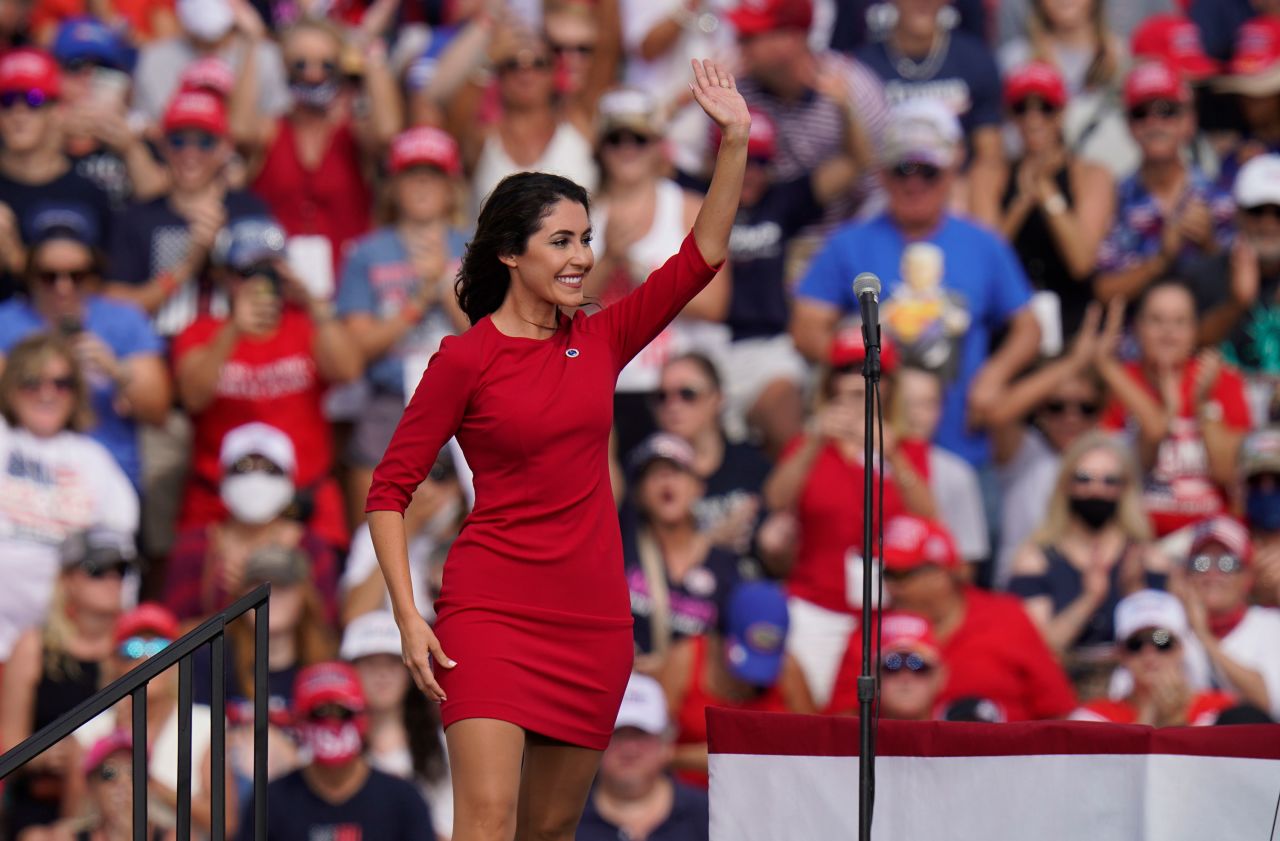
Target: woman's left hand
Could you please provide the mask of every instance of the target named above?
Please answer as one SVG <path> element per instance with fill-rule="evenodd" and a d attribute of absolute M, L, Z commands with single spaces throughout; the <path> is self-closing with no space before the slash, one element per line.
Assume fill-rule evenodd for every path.
<path fill-rule="evenodd" d="M 709 60 L 696 60 L 692 62 L 695 81 L 689 85 L 695 100 L 720 129 L 725 138 L 734 137 L 744 142 L 747 138 L 751 122 L 750 114 L 744 99 L 738 90 L 733 75 Z"/>

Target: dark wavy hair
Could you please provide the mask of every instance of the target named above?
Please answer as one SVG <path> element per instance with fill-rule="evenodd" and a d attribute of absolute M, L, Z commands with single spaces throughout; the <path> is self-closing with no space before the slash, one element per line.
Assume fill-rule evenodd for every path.
<path fill-rule="evenodd" d="M 475 236 L 467 245 L 455 283 L 455 290 L 460 307 L 472 325 L 500 308 L 510 285 L 510 270 L 498 258 L 524 253 L 529 239 L 539 228 L 558 201 L 565 200 L 579 203 L 589 212 L 589 198 L 586 190 L 574 182 L 561 176 L 537 172 L 522 172 L 505 177 L 486 199 L 479 215 Z"/>

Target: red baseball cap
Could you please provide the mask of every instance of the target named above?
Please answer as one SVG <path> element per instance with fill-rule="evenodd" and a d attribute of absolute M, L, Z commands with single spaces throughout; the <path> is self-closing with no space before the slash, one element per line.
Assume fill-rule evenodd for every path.
<path fill-rule="evenodd" d="M 0 59 L 0 92 L 14 92 L 37 91 L 50 98 L 57 97 L 60 92 L 60 71 L 56 62 L 50 54 L 42 50 L 31 48 L 18 48 L 5 53 Z"/>
<path fill-rule="evenodd" d="M 178 92 L 171 100 L 163 116 L 162 129 L 166 133 L 188 129 L 201 130 L 218 137 L 225 137 L 228 133 L 226 109 L 222 99 L 208 92 L 187 90 Z"/>
<path fill-rule="evenodd" d="M 1191 101 L 1191 91 L 1176 69 L 1166 61 L 1158 60 L 1145 62 L 1138 65 L 1127 76 L 1124 86 L 1124 101 L 1127 108 L 1157 100 L 1168 100 L 1183 103 Z"/>
<path fill-rule="evenodd" d="M 354 667 L 347 663 L 334 661 L 318 663 L 304 668 L 298 673 L 294 683 L 294 709 L 298 718 L 307 718 L 317 707 L 327 704 L 335 704 L 356 713 L 365 712 L 366 703 L 359 677 Z"/>
<path fill-rule="evenodd" d="M 900 515 L 888 521 L 885 526 L 883 552 L 883 559 L 886 569 L 897 570 L 909 570 L 928 564 L 935 564 L 948 569 L 959 565 L 960 559 L 952 537 L 945 527 L 933 521 L 910 515 Z"/>
<path fill-rule="evenodd" d="M 1194 526 L 1189 556 L 1194 556 L 1213 544 L 1221 545 L 1240 559 L 1243 564 L 1251 563 L 1253 549 L 1251 540 L 1247 529 L 1235 519 L 1220 515 L 1201 521 Z"/>
<path fill-rule="evenodd" d="M 132 637 L 139 636 L 152 636 L 175 640 L 179 635 L 179 624 L 175 615 L 163 605 L 153 602 L 143 602 L 132 610 L 122 615 L 117 621 L 115 629 L 115 641 L 117 645 Z"/>
<path fill-rule="evenodd" d="M 748 139 L 748 157 L 771 159 L 777 154 L 777 131 L 775 123 L 767 113 L 754 109 L 750 109 L 751 121 Z"/>
<path fill-rule="evenodd" d="M 880 619 L 881 627 L 880 648 L 884 653 L 899 652 L 914 653 L 931 662 L 936 663 L 941 659 L 941 651 L 927 619 L 916 614 L 893 611 L 884 614 Z"/>
<path fill-rule="evenodd" d="M 850 327 L 838 332 L 833 340 L 829 355 L 829 364 L 835 368 L 845 368 L 861 364 L 866 359 L 866 350 L 860 327 Z M 881 371 L 885 374 L 891 373 L 896 369 L 898 360 L 895 345 L 882 331 L 881 338 Z"/>
<path fill-rule="evenodd" d="M 86 775 L 92 774 L 114 754 L 132 750 L 132 735 L 127 731 L 118 729 L 95 741 L 84 756 L 82 767 L 82 772 Z"/>
<path fill-rule="evenodd" d="M 1198 81 L 1218 74 L 1221 70 L 1219 63 L 1211 58 L 1204 52 L 1200 31 L 1194 22 L 1184 16 L 1175 14 L 1158 14 L 1148 18 L 1134 31 L 1131 42 L 1131 52 L 1135 58 L 1168 62 L 1187 78 Z"/>
<path fill-rule="evenodd" d="M 811 27 L 813 15 L 812 0 L 740 0 L 739 6 L 728 14 L 728 18 L 741 37 L 750 37 L 774 30 L 787 29 L 799 29 L 807 31 Z"/>
<path fill-rule="evenodd" d="M 228 62 L 216 56 L 207 56 L 190 63 L 180 76 L 179 91 L 201 91 L 211 93 L 225 100 L 231 95 L 235 82 L 234 74 Z"/>
<path fill-rule="evenodd" d="M 457 176 L 460 171 L 460 157 L 457 143 L 451 135 L 440 129 L 428 126 L 419 126 L 407 130 L 396 136 L 391 145 L 389 167 L 391 173 L 395 174 L 414 166 L 431 166 L 450 176 Z"/>
<path fill-rule="evenodd" d="M 1252 19 L 1243 24 L 1237 32 L 1233 56 L 1229 64 L 1229 72 L 1234 75 L 1252 75 L 1271 69 L 1280 59 L 1280 17 L 1264 16 Z"/>
<path fill-rule="evenodd" d="M 1005 104 L 1010 107 L 1032 96 L 1036 96 L 1055 109 L 1061 109 L 1067 102 L 1067 92 L 1063 78 L 1057 69 L 1047 62 L 1033 61 L 1013 71 L 1007 78 L 1004 93 Z"/>

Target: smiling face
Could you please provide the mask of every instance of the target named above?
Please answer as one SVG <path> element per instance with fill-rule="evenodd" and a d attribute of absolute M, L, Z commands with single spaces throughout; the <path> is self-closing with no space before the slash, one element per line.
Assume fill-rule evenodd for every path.
<path fill-rule="evenodd" d="M 69 428 L 76 404 L 76 382 L 71 361 L 59 354 L 49 353 L 37 364 L 17 379 L 12 393 L 7 396 L 19 425 L 37 437 L 42 438 L 50 437 Z"/>
<path fill-rule="evenodd" d="M 1152 290 L 1145 298 L 1135 322 L 1135 334 L 1143 362 L 1157 369 L 1166 366 L 1180 367 L 1189 361 L 1195 349 L 1197 324 L 1194 298 L 1188 289 L 1172 285 L 1165 285 Z"/>
<path fill-rule="evenodd" d="M 1179 156 L 1182 146 L 1192 138 L 1195 128 L 1195 115 L 1189 104 L 1172 100 L 1157 99 L 1135 105 L 1129 112 L 1129 125 L 1132 136 L 1142 151 L 1144 162 L 1163 162 L 1175 159 Z"/>
<path fill-rule="evenodd" d="M 561 199 L 554 204 L 550 212 L 543 217 L 540 227 L 528 240 L 523 254 L 501 256 L 500 260 L 511 269 L 512 284 L 511 293 L 546 302 L 558 307 L 571 308 L 583 305 L 583 280 L 594 265 L 594 256 L 590 246 L 591 228 L 586 208 L 577 202 Z"/>

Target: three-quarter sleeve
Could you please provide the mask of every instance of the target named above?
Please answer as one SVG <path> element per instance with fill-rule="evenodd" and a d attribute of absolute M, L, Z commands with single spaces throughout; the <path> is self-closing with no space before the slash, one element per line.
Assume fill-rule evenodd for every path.
<path fill-rule="evenodd" d="M 592 327 L 603 330 L 616 354 L 617 369 L 621 370 L 628 362 L 656 337 L 711 280 L 720 268 L 709 266 L 699 250 L 691 231 L 684 240 L 679 251 L 648 276 L 646 281 L 619 301 L 591 318 Z"/>
<path fill-rule="evenodd" d="M 402 416 L 384 455 L 374 472 L 366 504 L 366 512 L 381 510 L 405 511 L 413 494 L 429 472 L 441 448 L 457 432 L 473 390 L 478 368 L 468 354 L 458 346 L 459 337 L 446 337 L 434 355 Z"/>

